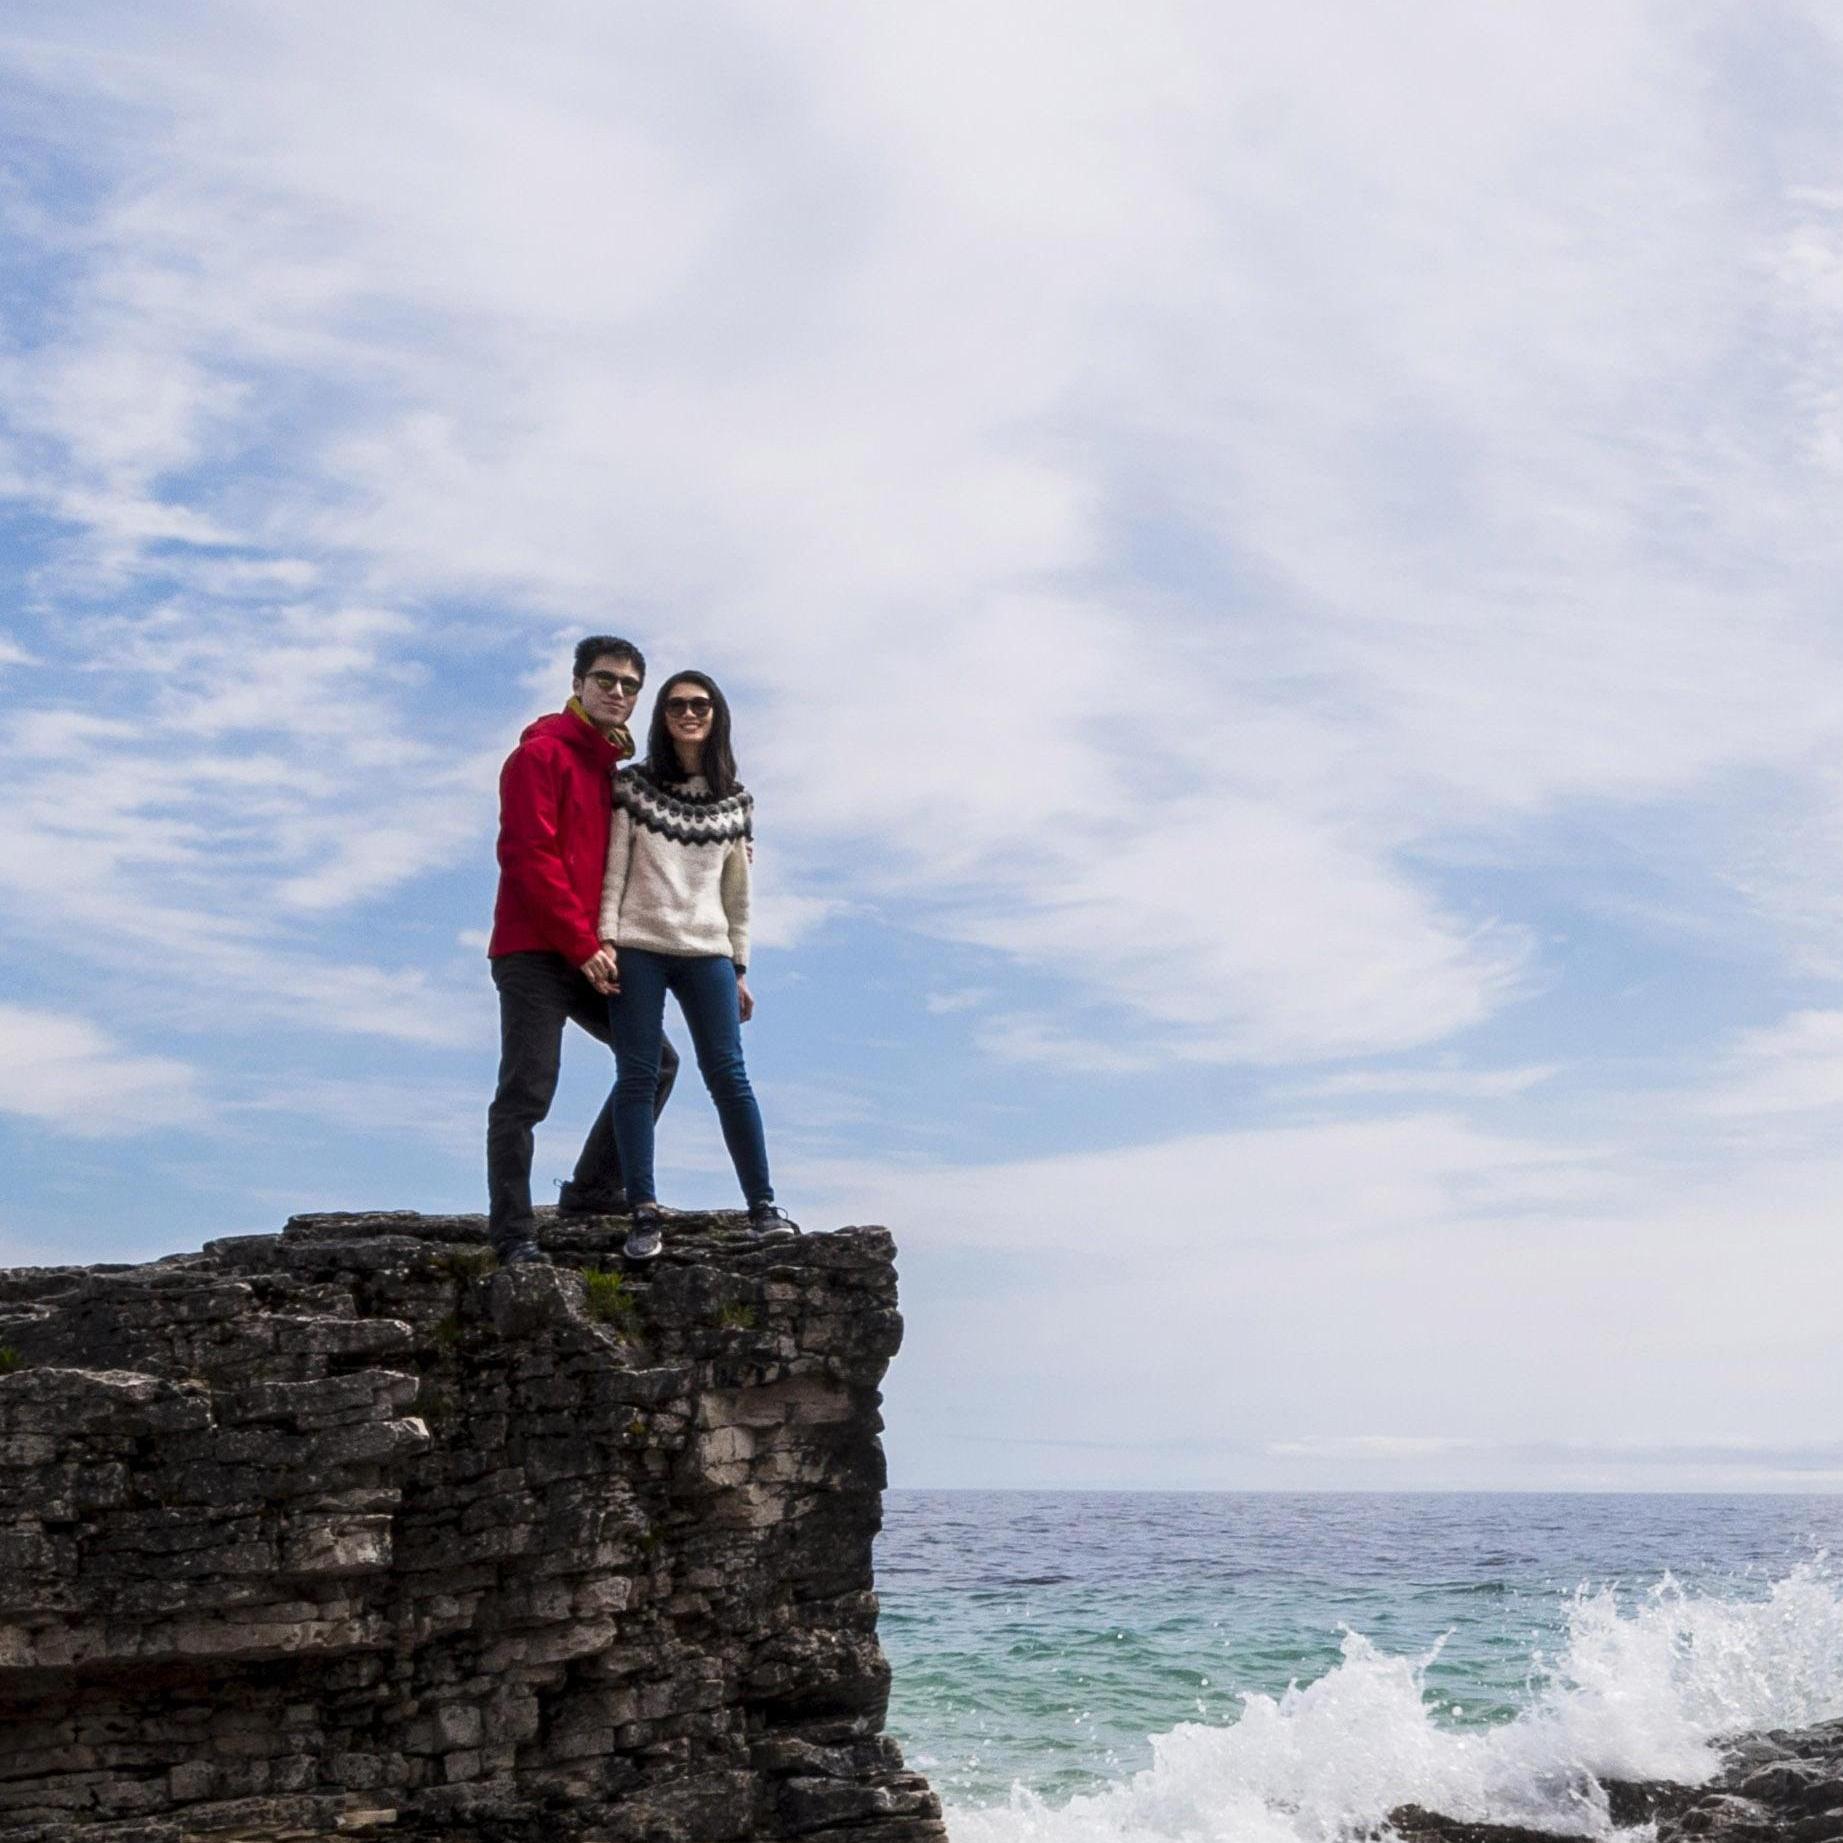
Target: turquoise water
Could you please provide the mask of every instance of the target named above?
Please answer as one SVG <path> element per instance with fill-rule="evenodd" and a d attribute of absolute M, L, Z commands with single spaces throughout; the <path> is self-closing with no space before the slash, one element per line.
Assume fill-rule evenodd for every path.
<path fill-rule="evenodd" d="M 1473 1817 L 1605 1828 L 1595 1776 L 1695 1775 L 1711 1764 L 1710 1737 L 1732 1730 L 1843 1713 L 1843 1499 L 1650 1496 L 958 1493 L 891 1492 L 877 1558 L 883 1637 L 896 1672 L 890 1725 L 945 1799 L 955 1840 L 1341 1837 L 1375 1822 L 1394 1804 L 1418 1798 Z"/>

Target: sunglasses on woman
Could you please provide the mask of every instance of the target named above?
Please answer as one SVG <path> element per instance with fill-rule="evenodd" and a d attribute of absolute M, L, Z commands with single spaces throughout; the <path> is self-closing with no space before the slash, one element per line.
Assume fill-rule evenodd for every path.
<path fill-rule="evenodd" d="M 673 696 L 665 700 L 665 710 L 669 716 L 702 718 L 710 715 L 714 707 L 711 698 L 699 696 Z"/>

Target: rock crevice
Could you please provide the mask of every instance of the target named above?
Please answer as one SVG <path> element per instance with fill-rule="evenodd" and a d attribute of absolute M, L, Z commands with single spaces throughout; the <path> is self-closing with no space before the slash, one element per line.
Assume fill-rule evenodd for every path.
<path fill-rule="evenodd" d="M 822 1837 L 829 1843 L 939 1843 L 939 1803 L 882 1730 L 888 1687 L 870 1568 L 884 1484 L 877 1388 L 901 1338 L 890 1236 L 871 1227 L 764 1245 L 718 1217 L 677 1222 L 666 1258 L 640 1275 L 619 1273 L 613 1222 L 560 1225 L 547 1236 L 558 1267 L 495 1270 L 478 1219 L 393 1215 L 295 1217 L 279 1235 L 232 1238 L 149 1266 L 0 1273 L 0 1841 L 116 1835 L 125 1843 L 400 1834 L 647 1843 Z"/>

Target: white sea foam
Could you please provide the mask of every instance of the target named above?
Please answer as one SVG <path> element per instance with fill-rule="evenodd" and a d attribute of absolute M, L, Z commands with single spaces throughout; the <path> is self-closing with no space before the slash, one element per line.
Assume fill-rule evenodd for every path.
<path fill-rule="evenodd" d="M 1416 1802 L 1459 1817 L 1610 1836 L 1602 1778 L 1699 1780 L 1715 1769 L 1714 1739 L 1743 1730 L 1808 1723 L 1843 1713 L 1843 1581 L 1820 1560 L 1799 1566 L 1759 1598 L 1721 1598 L 1684 1592 L 1667 1579 L 1635 1606 L 1623 1607 L 1610 1589 L 1577 1595 L 1561 1655 L 1531 1663 L 1541 1681 L 1521 1715 L 1499 1727 L 1468 1731 L 1436 1723 L 1423 1678 L 1435 1655 L 1386 1657 L 1358 1633 L 1346 1634 L 1341 1662 L 1321 1678 L 1278 1697 L 1250 1696 L 1232 1726 L 1182 1725 L 1153 1740 L 1154 1765 L 1119 1786 L 1054 1807 L 1019 1789 L 1006 1806 L 949 1810 L 953 1843 L 1322 1843 L 1373 1828 L 1398 1804 Z"/>

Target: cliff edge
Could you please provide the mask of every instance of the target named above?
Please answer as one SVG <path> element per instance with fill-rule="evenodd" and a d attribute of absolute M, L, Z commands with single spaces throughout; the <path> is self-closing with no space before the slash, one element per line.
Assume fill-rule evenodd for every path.
<path fill-rule="evenodd" d="M 763 1244 L 720 1217 L 677 1219 L 664 1258 L 640 1275 L 619 1272 L 616 1224 L 592 1219 L 546 1232 L 557 1267 L 496 1270 L 478 1217 L 298 1216 L 278 1235 L 233 1238 L 148 1265 L 0 1272 L 0 1840 L 140 1843 L 416 1834 L 507 1843 L 690 1843 L 807 1838 L 833 1843 L 941 1843 L 938 1801 L 882 1732 L 889 1672 L 877 1640 L 871 1557 L 884 1483 L 878 1386 L 901 1337 L 891 1237 L 876 1227 Z"/>

